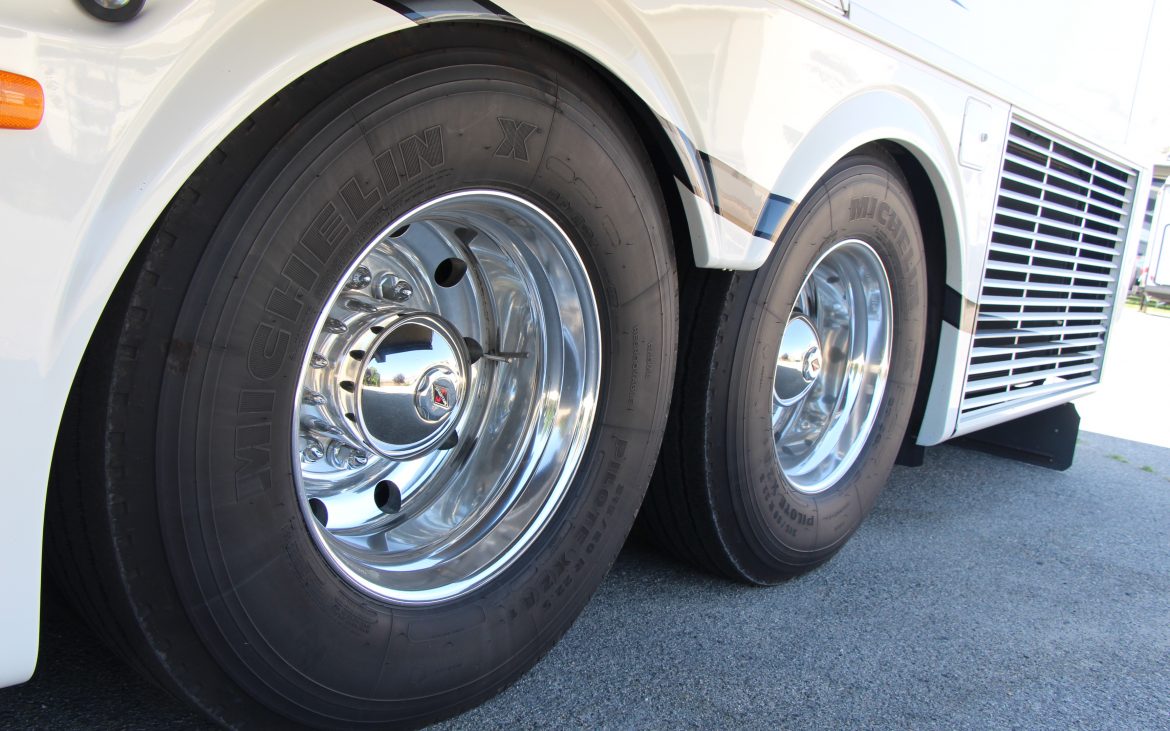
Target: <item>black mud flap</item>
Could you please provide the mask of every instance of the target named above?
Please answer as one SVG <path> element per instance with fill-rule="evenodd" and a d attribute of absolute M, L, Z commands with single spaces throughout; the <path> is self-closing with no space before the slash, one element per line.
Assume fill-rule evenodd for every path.
<path fill-rule="evenodd" d="M 1040 412 L 1022 417 L 969 434 L 954 441 L 956 445 L 1059 471 L 1067 470 L 1072 465 L 1079 428 L 1080 417 L 1073 403 L 1065 403 Z"/>

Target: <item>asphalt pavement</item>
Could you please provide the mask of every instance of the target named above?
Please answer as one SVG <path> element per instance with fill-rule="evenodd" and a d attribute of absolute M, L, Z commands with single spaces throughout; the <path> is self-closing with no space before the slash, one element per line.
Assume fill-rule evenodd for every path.
<path fill-rule="evenodd" d="M 641 544 L 630 543 L 573 629 L 536 668 L 498 698 L 440 727 L 451 729 L 514 728 L 875 728 L 1170 729 L 1170 448 L 1087 431 L 1111 431 L 1109 419 L 1125 421 L 1125 409 L 1099 409 L 1083 427 L 1072 469 L 1054 472 L 951 446 L 932 448 L 922 468 L 898 468 L 867 522 L 830 565 L 773 589 L 747 587 L 704 575 Z M 50 592 L 45 605 L 40 664 L 32 682 L 0 691 L 0 728 L 93 729 L 203 728 L 199 718 L 135 675 L 88 635 L 80 621 Z M 1104 395 L 1110 403 L 1165 384 L 1166 362 L 1157 381 L 1122 383 Z M 1170 340 L 1170 318 L 1162 325 L 1132 329 Z M 1170 434 L 1170 413 L 1162 412 L 1160 429 Z"/>

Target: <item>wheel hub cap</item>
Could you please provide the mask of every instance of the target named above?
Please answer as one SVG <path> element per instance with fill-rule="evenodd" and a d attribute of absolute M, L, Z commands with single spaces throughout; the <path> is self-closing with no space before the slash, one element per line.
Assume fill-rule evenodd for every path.
<path fill-rule="evenodd" d="M 805 395 L 814 383 L 822 368 L 822 360 L 819 337 L 812 322 L 802 315 L 795 315 L 790 319 L 783 336 L 778 357 L 775 387 L 775 393 L 781 404 L 790 405 Z"/>
<path fill-rule="evenodd" d="M 366 442 L 381 454 L 392 459 L 408 459 L 423 453 L 441 443 L 455 426 L 462 405 L 467 371 L 466 347 L 453 327 L 434 316 L 420 314 L 393 318 L 384 328 L 363 363 L 358 382 L 357 409 L 358 423 Z"/>

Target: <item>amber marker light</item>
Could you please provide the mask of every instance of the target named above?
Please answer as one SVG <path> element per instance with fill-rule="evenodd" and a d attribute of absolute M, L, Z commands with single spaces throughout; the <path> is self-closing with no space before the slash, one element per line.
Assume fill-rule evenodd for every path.
<path fill-rule="evenodd" d="M 44 94 L 41 85 L 34 79 L 10 72 L 0 71 L 0 129 L 34 129 L 41 123 L 44 109 Z"/>

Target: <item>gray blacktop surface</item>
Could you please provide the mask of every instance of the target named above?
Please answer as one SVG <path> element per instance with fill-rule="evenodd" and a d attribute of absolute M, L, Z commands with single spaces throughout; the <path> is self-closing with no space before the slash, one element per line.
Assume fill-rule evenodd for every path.
<path fill-rule="evenodd" d="M 1115 333 L 1105 388 L 1079 404 L 1083 418 L 1075 463 L 1067 472 L 1053 472 L 950 446 L 930 449 L 923 468 L 898 468 L 868 521 L 829 566 L 775 588 L 750 588 L 707 576 L 634 542 L 627 546 L 598 593 L 568 635 L 539 665 L 500 697 L 442 726 L 451 729 L 512 728 L 873 728 L 1170 729 L 1170 327 L 1170 317 L 1126 311 Z M 202 728 L 199 718 L 133 674 L 91 638 L 76 617 L 51 593 L 45 603 L 40 665 L 30 683 L 0 691 L 0 728 Z"/>

